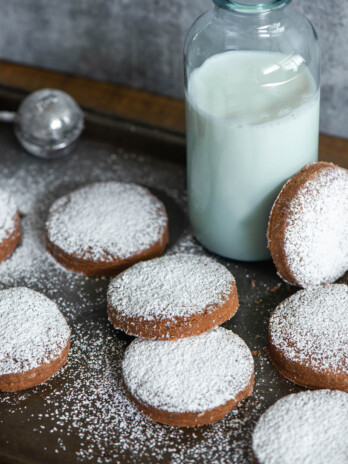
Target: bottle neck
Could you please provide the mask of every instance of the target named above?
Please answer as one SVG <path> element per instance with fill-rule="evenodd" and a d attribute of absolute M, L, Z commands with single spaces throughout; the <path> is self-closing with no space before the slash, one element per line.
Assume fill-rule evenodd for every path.
<path fill-rule="evenodd" d="M 280 8 L 290 3 L 292 0 L 270 0 L 266 1 L 258 0 L 212 0 L 218 7 L 229 10 L 233 10 L 238 12 L 247 13 L 257 13 L 264 12 Z"/>

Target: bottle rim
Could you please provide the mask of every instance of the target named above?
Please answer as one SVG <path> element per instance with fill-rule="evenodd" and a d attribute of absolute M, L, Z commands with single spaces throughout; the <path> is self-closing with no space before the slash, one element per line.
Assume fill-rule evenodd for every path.
<path fill-rule="evenodd" d="M 222 8 L 234 10 L 240 12 L 250 13 L 255 12 L 262 12 L 275 9 L 283 6 L 288 4 L 293 0 L 268 0 L 264 1 L 260 0 L 252 1 L 254 0 L 212 0 L 217 6 Z"/>

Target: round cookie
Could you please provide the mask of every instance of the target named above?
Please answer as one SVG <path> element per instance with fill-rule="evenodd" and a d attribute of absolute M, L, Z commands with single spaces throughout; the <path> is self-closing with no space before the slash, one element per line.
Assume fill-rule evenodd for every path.
<path fill-rule="evenodd" d="M 315 391 L 308 391 L 289 395 L 280 399 L 261 416 L 253 432 L 252 446 L 255 464 L 292 464 L 296 463 L 317 464 L 346 464 L 348 455 L 348 394 L 343 392 L 327 390 L 319 390 Z"/>
<path fill-rule="evenodd" d="M 13 252 L 21 240 L 21 228 L 19 215 L 16 204 L 12 196 L 3 190 L 0 190 L 0 262 L 6 260 Z"/>
<path fill-rule="evenodd" d="M 136 262 L 158 256 L 163 252 L 168 241 L 168 220 L 164 205 L 147 189 L 138 185 L 115 182 L 105 182 L 92 184 L 75 191 L 57 200 L 51 207 L 46 225 L 46 247 L 59 263 L 70 270 L 83 273 L 90 276 L 110 276 L 118 273 Z"/>
<path fill-rule="evenodd" d="M 0 291 L 0 391 L 14 391 L 26 389 L 42 383 L 52 376 L 66 363 L 70 346 L 70 330 L 68 324 L 55 303 L 43 295 L 39 293 L 24 287 L 18 287 Z"/>
<path fill-rule="evenodd" d="M 348 286 L 343 284 L 332 284 L 325 286 L 299 291 L 281 303 L 272 314 L 269 323 L 269 342 L 268 346 L 269 358 L 273 364 L 285 378 L 299 385 L 309 388 L 325 388 L 341 390 L 348 392 Z"/>
<path fill-rule="evenodd" d="M 233 317 L 239 306 L 236 284 L 233 276 L 226 267 L 208 257 L 189 254 L 177 254 L 159 258 L 149 261 L 138 263 L 115 278 L 110 282 L 108 293 L 108 318 L 115 328 L 120 329 L 128 334 L 147 339 L 161 339 L 174 340 L 184 337 L 199 335 Z"/>
<path fill-rule="evenodd" d="M 280 277 L 287 282 L 304 288 L 325 283 L 333 282 L 343 275 L 348 268 L 348 170 L 326 162 L 319 162 L 307 165 L 287 182 L 282 189 L 272 208 L 267 232 L 268 246 Z"/>
<path fill-rule="evenodd" d="M 123 378 L 126 391 L 133 402 L 148 418 L 161 423 L 176 426 L 191 427 L 214 423 L 221 419 L 232 409 L 252 393 L 254 378 L 254 365 L 250 350 L 242 339 L 229 330 L 218 327 L 198 337 L 190 337 L 175 341 L 153 341 L 136 339 L 127 348 L 122 366 Z"/>

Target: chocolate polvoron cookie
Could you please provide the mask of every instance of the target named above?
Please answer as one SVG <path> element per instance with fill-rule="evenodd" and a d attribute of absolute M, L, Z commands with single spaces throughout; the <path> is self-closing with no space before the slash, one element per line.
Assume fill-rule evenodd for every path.
<path fill-rule="evenodd" d="M 233 316 L 237 310 L 239 305 L 236 285 L 234 277 L 226 267 L 211 258 L 204 256 L 180 253 L 181 254 L 170 255 L 139 263 L 128 269 L 111 281 L 108 290 L 108 318 L 115 328 L 120 329 L 128 334 L 147 339 L 163 339 L 172 340 L 201 334 L 221 324 Z"/>
<path fill-rule="evenodd" d="M 344 284 L 331 284 L 326 286 L 313 288 L 299 291 L 281 303 L 272 314 L 269 323 L 269 336 L 268 351 L 270 360 L 283 376 L 296 384 L 309 388 L 325 388 L 341 390 L 348 392 L 348 286 Z"/>
<path fill-rule="evenodd" d="M 309 164 L 291 178 L 284 186 L 274 204 L 271 213 L 268 228 L 268 246 L 280 277 L 287 282 L 304 288 L 325 283 L 332 283 L 345 273 L 348 268 L 348 170 L 327 162 L 319 162 Z"/>
<path fill-rule="evenodd" d="M 26 389 L 42 383 L 55 374 L 67 361 L 70 344 L 70 329 L 65 319 L 54 302 L 42 294 L 24 287 L 19 287 L 0 291 L 0 391 L 14 391 Z"/>
<path fill-rule="evenodd" d="M 252 393 L 254 380 L 254 363 L 250 350 L 242 339 L 231 331 L 220 327 L 207 332 L 200 336 L 186 338 L 176 341 L 157 341 L 136 339 L 126 350 L 122 366 L 124 386 L 132 402 L 150 419 L 165 424 L 184 427 L 194 427 L 217 422 Z"/>
<path fill-rule="evenodd" d="M 293 464 L 297 463 L 316 464 L 326 464 L 330 463 L 341 464 L 347 463 L 348 449 L 348 394 L 341 391 L 323 390 L 309 391 L 289 395 L 280 399 L 261 416 L 253 432 L 252 446 L 255 464 Z"/>
<path fill-rule="evenodd" d="M 0 189 L 0 262 L 6 260 L 14 251 L 21 240 L 21 230 L 19 213 L 14 198 L 10 194 Z"/>
<path fill-rule="evenodd" d="M 91 184 L 62 197 L 55 201 L 51 207 L 46 225 L 46 247 L 59 263 L 70 270 L 92 276 L 107 276 L 114 275 L 137 262 L 159 256 L 164 250 L 168 241 L 168 222 L 166 210 L 162 202 L 158 199 L 147 189 L 138 185 L 111 181 Z"/>

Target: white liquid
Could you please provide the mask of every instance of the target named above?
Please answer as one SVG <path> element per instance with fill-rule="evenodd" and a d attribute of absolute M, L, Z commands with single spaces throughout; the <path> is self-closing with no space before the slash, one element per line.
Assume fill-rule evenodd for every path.
<path fill-rule="evenodd" d="M 278 53 L 243 51 L 220 53 L 210 58 L 191 74 L 186 97 L 188 186 L 190 220 L 195 234 L 199 241 L 209 249 L 226 257 L 242 260 L 259 260 L 268 258 L 266 234 L 268 219 L 273 202 L 285 181 L 309 162 L 318 160 L 319 110 L 319 94 L 315 89 L 314 80 L 299 55 L 290 57 Z"/>

